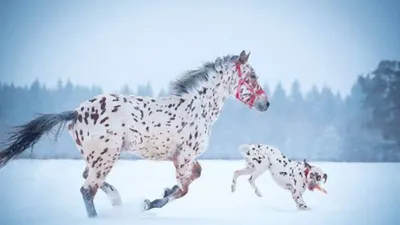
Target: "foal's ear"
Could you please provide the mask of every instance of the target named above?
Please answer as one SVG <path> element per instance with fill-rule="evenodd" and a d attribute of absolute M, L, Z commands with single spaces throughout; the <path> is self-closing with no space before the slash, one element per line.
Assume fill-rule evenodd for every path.
<path fill-rule="evenodd" d="M 247 55 L 244 49 L 240 54 L 239 58 L 239 62 L 242 64 L 246 63 L 247 62 L 251 52 L 250 51 Z"/>

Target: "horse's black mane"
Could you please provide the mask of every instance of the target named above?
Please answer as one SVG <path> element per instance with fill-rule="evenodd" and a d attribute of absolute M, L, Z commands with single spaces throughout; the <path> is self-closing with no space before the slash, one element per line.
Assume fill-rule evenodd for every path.
<path fill-rule="evenodd" d="M 182 74 L 179 78 L 172 82 L 171 81 L 170 87 L 171 93 L 174 95 L 180 96 L 184 94 L 188 93 L 193 89 L 197 87 L 201 82 L 207 82 L 209 78 L 209 73 L 211 70 L 215 70 L 215 65 L 218 60 L 221 64 L 224 64 L 232 61 L 237 59 L 239 57 L 235 55 L 227 55 L 222 58 L 218 58 L 213 62 L 207 62 L 203 64 L 203 66 L 195 70 L 189 70 Z"/>

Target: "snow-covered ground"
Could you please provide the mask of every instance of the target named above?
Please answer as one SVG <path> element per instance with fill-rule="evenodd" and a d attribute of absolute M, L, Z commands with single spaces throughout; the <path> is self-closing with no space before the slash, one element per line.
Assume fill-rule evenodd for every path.
<path fill-rule="evenodd" d="M 200 161 L 203 168 L 202 177 L 192 184 L 189 194 L 184 198 L 171 203 L 163 208 L 139 213 L 138 208 L 144 198 L 154 199 L 160 197 L 165 187 L 170 187 L 175 184 L 173 165 L 167 162 L 127 161 L 122 160 L 114 167 L 107 180 L 118 188 L 124 202 L 122 206 L 113 208 L 104 193 L 99 191 L 95 201 L 99 217 L 88 220 L 79 190 L 83 182 L 81 175 L 84 168 L 84 162 L 75 160 L 14 160 L 0 171 L 0 225 L 22 224 L 39 225 L 121 224 L 204 225 L 254 225 L 305 224 L 309 225 L 352 224 L 400 224 L 400 164 L 378 163 L 313 163 L 324 169 L 329 176 L 327 184 L 323 187 L 329 191 L 327 195 L 320 192 L 306 192 L 305 200 L 313 210 L 307 211 L 298 211 L 288 192 L 279 188 L 273 182 L 268 172 L 256 181 L 264 197 L 257 197 L 244 177 L 239 178 L 236 192 L 232 194 L 230 190 L 232 174 L 235 169 L 243 168 L 243 161 Z"/>

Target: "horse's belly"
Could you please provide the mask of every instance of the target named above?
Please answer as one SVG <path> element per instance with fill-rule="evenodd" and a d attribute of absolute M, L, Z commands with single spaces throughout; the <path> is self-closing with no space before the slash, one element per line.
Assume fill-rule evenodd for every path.
<path fill-rule="evenodd" d="M 164 147 L 140 145 L 136 145 L 134 146 L 129 147 L 131 148 L 126 149 L 129 153 L 142 158 L 150 160 L 157 160 L 155 161 L 167 160 L 171 159 L 171 154 L 168 148 Z"/>

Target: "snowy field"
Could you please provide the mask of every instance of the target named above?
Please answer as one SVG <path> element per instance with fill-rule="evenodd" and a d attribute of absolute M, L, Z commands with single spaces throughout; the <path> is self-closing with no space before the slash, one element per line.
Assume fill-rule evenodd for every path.
<path fill-rule="evenodd" d="M 253 225 L 264 224 L 274 225 L 305 224 L 309 225 L 352 224 L 400 224 L 400 164 L 378 163 L 313 163 L 324 169 L 329 176 L 327 184 L 323 187 L 329 191 L 327 195 L 320 192 L 306 192 L 304 199 L 313 210 L 307 211 L 298 211 L 288 192 L 277 187 L 267 172 L 256 181 L 263 195 L 263 198 L 256 197 L 245 177 L 239 178 L 236 192 L 232 194 L 230 190 L 232 174 L 235 169 L 243 168 L 243 161 L 200 161 L 203 168 L 202 177 L 192 184 L 189 194 L 184 198 L 171 203 L 163 208 L 145 212 L 137 211 L 144 197 L 152 199 L 160 197 L 165 187 L 170 187 L 175 184 L 173 167 L 171 163 L 140 161 L 119 161 L 110 174 L 107 180 L 119 189 L 123 202 L 122 206 L 113 208 L 104 193 L 99 191 L 95 201 L 99 217 L 88 220 L 79 190 L 83 182 L 81 175 L 84 168 L 84 162 L 76 160 L 14 160 L 0 171 L 0 225 L 22 224 L 39 225 L 79 225 L 83 224 L 116 225 L 120 224 L 177 225 L 237 225 Z"/>

